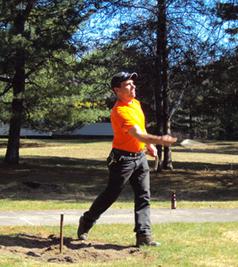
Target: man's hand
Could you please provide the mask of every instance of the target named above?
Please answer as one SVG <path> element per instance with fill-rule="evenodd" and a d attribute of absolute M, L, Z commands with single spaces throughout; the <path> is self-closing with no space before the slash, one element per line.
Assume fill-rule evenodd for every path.
<path fill-rule="evenodd" d="M 147 144 L 146 148 L 147 146 L 147 151 L 149 155 L 153 157 L 157 157 L 157 148 L 152 144 Z"/>

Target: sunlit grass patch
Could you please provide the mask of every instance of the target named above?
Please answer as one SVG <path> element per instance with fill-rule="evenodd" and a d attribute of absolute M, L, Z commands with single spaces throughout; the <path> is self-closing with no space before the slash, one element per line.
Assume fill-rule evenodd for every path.
<path fill-rule="evenodd" d="M 80 266 L 159 266 L 172 267 L 170 266 L 192 267 L 213 266 L 218 267 L 222 266 L 237 267 L 238 257 L 237 235 L 238 221 L 231 223 L 170 223 L 153 225 L 153 236 L 155 240 L 161 242 L 161 246 L 157 248 L 141 248 L 142 254 L 138 256 L 133 256 L 119 260 L 102 262 L 81 261 Z M 89 237 L 89 241 L 107 246 L 134 246 L 135 242 L 135 235 L 132 225 L 122 224 L 115 224 L 107 225 L 97 224 L 91 231 Z M 0 247 L 4 235 L 8 240 L 15 239 L 17 244 L 17 240 L 19 234 L 24 237 L 24 234 L 42 238 L 42 239 L 50 235 L 54 235 L 59 236 L 59 227 L 24 227 L 0 227 Z M 9 253 L 0 256 L 0 266 L 38 266 L 38 261 L 33 261 L 20 255 L 8 252 Z M 63 230 L 65 238 L 76 238 L 76 226 L 66 225 Z M 54 264 L 44 263 L 43 266 L 58 266 L 60 264 Z M 20 261 L 24 261 L 24 265 L 19 265 Z M 71 266 L 79 266 L 77 264 L 72 264 Z M 68 266 L 62 263 L 61 266 Z"/>

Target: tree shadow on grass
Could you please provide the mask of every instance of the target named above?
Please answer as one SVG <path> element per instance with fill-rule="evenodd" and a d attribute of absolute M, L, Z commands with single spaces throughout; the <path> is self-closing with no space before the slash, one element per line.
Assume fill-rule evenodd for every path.
<path fill-rule="evenodd" d="M 14 166 L 0 163 L 0 183 L 8 182 L 9 180 L 16 181 L 31 181 L 59 183 L 68 183 L 73 182 L 77 183 L 86 182 L 90 182 L 93 180 L 98 180 L 105 179 L 104 175 L 107 175 L 106 161 L 86 159 L 81 159 L 62 157 L 35 157 L 33 158 L 24 158 L 19 165 Z"/>
<path fill-rule="evenodd" d="M 108 173 L 105 161 L 55 157 L 36 157 L 32 158 L 24 158 L 20 165 L 10 166 L 4 164 L 0 164 L 0 198 L 20 199 L 45 200 L 49 199 L 70 200 L 86 200 L 94 198 L 104 187 L 108 179 Z"/>
<path fill-rule="evenodd" d="M 177 196 L 180 200 L 197 201 L 215 201 L 238 200 L 238 181 L 237 177 L 238 173 L 238 164 L 228 165 L 230 164 L 212 164 L 197 162 L 174 162 L 174 171 L 162 171 L 162 173 L 156 174 L 152 174 L 153 178 L 151 179 L 152 187 L 152 195 L 156 196 L 157 194 L 159 200 L 170 200 L 172 191 L 176 191 Z"/>
<path fill-rule="evenodd" d="M 212 170 L 223 171 L 238 170 L 238 163 L 236 164 L 231 163 L 223 164 L 217 164 L 202 162 L 173 162 L 173 166 L 175 170 L 184 170 L 191 171 L 189 170 L 195 171 L 193 170 L 199 171 Z"/>
<path fill-rule="evenodd" d="M 53 157 L 25 157 L 18 166 L 13 167 L 4 164 L 0 164 L 0 199 L 6 198 L 18 200 L 65 200 L 74 202 L 79 201 L 83 202 L 92 200 L 104 189 L 108 179 L 108 172 L 105 159 L 99 160 Z M 153 198 L 160 200 L 170 200 L 171 191 L 175 189 L 179 198 L 186 200 L 237 200 L 238 196 L 238 181 L 237 176 L 238 164 L 218 164 L 195 162 L 174 162 L 174 171 L 163 171 L 159 174 L 151 173 L 151 189 Z M 133 201 L 133 192 L 128 184 L 120 196 L 120 201 Z M 152 168 L 153 161 L 149 161 Z"/>

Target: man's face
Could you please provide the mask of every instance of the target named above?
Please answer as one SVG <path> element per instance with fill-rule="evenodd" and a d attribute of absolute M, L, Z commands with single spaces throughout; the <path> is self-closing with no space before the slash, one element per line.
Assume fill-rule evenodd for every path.
<path fill-rule="evenodd" d="M 129 101 L 135 98 L 136 96 L 136 87 L 133 80 L 131 79 L 121 82 L 120 87 L 115 88 L 115 92 L 120 99 L 125 101 Z"/>

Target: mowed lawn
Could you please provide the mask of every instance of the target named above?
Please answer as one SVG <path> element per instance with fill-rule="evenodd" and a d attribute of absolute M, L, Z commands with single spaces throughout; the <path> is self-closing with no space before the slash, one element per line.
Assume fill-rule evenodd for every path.
<path fill-rule="evenodd" d="M 95 197 L 104 187 L 107 181 L 108 173 L 106 166 L 106 158 L 111 148 L 111 140 L 55 140 L 21 139 L 20 164 L 16 166 L 10 166 L 0 163 L 0 210 L 43 209 L 86 209 Z M 237 197 L 238 193 L 238 142 L 203 142 L 194 146 L 183 147 L 178 144 L 172 148 L 174 171 L 164 171 L 158 174 L 153 172 L 151 174 L 152 207 L 170 207 L 170 197 L 172 191 L 176 191 L 178 208 L 197 207 L 201 208 L 208 207 L 238 207 Z M 128 184 L 117 202 L 112 206 L 116 208 L 133 207 L 133 194 Z M 4 157 L 6 149 L 6 139 L 0 139 L 0 159 Z M 152 158 L 148 157 L 151 168 L 153 168 L 154 163 Z M 29 182 L 36 184 L 29 186 Z"/>
<path fill-rule="evenodd" d="M 111 148 L 111 140 L 33 140 L 23 139 L 20 150 L 21 160 L 19 166 L 8 166 L 2 163 L 0 165 L 0 210 L 76 209 L 87 209 L 94 198 L 104 187 L 107 181 L 106 158 Z M 42 245 L 45 241 L 44 236 L 59 235 L 59 227 L 36 226 L 32 227 L 0 227 L 0 266 L 8 267 L 23 266 L 75 266 L 108 266 L 117 267 L 121 266 L 192 267 L 238 267 L 238 222 L 229 222 L 227 223 L 163 223 L 153 225 L 153 234 L 155 239 L 161 242 L 161 246 L 157 248 L 141 248 L 141 254 L 122 257 L 116 260 L 110 259 L 83 259 L 79 258 L 77 263 L 53 263 L 45 262 L 43 257 L 35 257 L 34 249 L 42 247 L 42 253 L 48 249 Z M 176 191 L 178 208 L 238 208 L 238 202 L 238 142 L 208 142 L 192 147 L 184 147 L 177 145 L 173 147 L 173 160 L 174 170 L 151 174 L 152 208 L 170 208 L 170 197 L 172 191 Z M 109 247 L 115 246 L 115 254 L 127 247 L 133 246 L 135 241 L 133 230 L 133 225 L 119 224 L 104 225 L 99 223 L 92 230 L 90 234 L 90 241 L 105 245 L 100 248 L 106 254 Z M 112 206 L 116 208 L 133 208 L 133 194 L 127 185 L 119 200 Z M 64 237 L 75 239 L 77 226 L 68 224 L 64 229 Z M 3 160 L 6 148 L 6 140 L 0 138 L 0 156 Z M 33 246 L 29 241 L 31 237 L 37 238 Z M 148 157 L 152 169 L 154 163 L 152 159 Z"/>
<path fill-rule="evenodd" d="M 54 263 L 45 261 L 45 255 L 49 249 L 46 242 L 46 237 L 52 234 L 59 237 L 59 227 L 0 227 L 0 266 L 5 267 L 17 267 L 21 266 L 34 267 L 44 266 L 53 267 L 74 267 L 78 266 L 89 267 L 101 266 L 114 267 L 138 267 L 136 266 L 150 267 L 238 267 L 238 223 L 232 223 L 179 223 L 159 224 L 153 225 L 153 231 L 155 239 L 161 242 L 161 246 L 152 248 L 141 248 L 140 254 L 122 255 L 116 259 L 106 258 L 109 252 L 111 257 L 114 253 L 123 253 L 123 250 L 130 246 L 132 249 L 135 241 L 132 225 L 120 224 L 102 225 L 100 224 L 95 226 L 90 233 L 90 241 L 97 244 L 94 249 L 90 247 L 84 252 L 83 257 L 74 258 L 75 262 L 68 264 L 64 259 L 62 262 Z M 57 246 L 57 253 L 52 258 L 52 260 L 70 258 L 71 253 L 80 253 L 80 248 L 73 246 L 71 251 L 65 246 L 63 250 L 64 254 L 60 257 L 59 250 L 59 246 Z M 65 238 L 76 238 L 76 226 L 69 225 L 64 227 L 64 234 Z M 101 260 L 98 256 L 99 253 L 105 255 Z M 34 243 L 29 242 L 34 237 Z M 33 252 L 38 248 L 38 254 Z M 109 250 L 110 247 L 115 249 Z"/>

